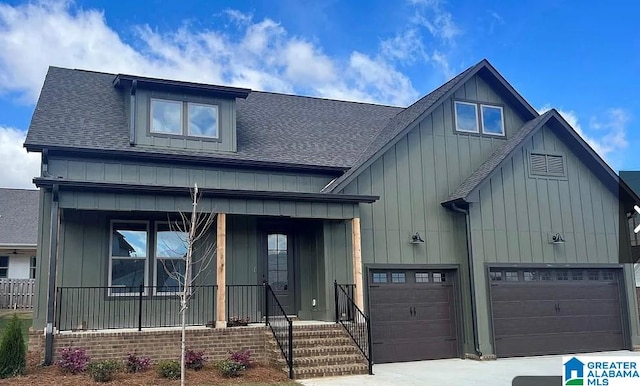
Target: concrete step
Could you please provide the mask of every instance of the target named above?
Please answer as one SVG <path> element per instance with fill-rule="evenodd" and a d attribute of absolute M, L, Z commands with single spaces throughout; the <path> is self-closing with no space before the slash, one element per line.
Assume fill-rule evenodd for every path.
<path fill-rule="evenodd" d="M 330 377 L 350 375 L 368 374 L 368 366 L 365 364 L 356 363 L 358 364 L 350 364 L 332 365 L 312 367 L 294 367 L 294 379 L 301 379 L 325 377 Z"/>

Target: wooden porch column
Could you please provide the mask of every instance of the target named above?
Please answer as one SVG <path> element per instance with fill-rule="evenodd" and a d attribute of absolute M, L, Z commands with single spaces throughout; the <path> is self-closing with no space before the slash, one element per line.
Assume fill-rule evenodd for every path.
<path fill-rule="evenodd" d="M 355 289 L 354 300 L 356 305 L 364 312 L 364 306 L 362 268 L 361 243 L 360 218 L 352 218 L 352 244 L 353 252 L 352 250 L 353 266 L 353 282 L 355 285 Z"/>
<path fill-rule="evenodd" d="M 226 213 L 217 213 L 217 255 L 217 260 L 216 268 L 217 278 L 217 291 L 216 304 L 217 308 L 216 313 L 216 328 L 227 328 L 226 315 Z"/>

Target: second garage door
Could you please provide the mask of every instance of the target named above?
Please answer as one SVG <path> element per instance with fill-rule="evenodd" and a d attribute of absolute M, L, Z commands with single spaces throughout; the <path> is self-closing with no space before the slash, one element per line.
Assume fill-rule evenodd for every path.
<path fill-rule="evenodd" d="M 625 349 L 622 323 L 619 280 L 619 271 L 614 269 L 492 269 L 490 273 L 492 309 L 496 356 L 501 357 L 554 354 L 564 354 Z"/>
<path fill-rule="evenodd" d="M 458 349 L 454 294 L 454 271 L 429 271 L 425 270 L 405 271 L 371 271 L 369 279 L 370 286 L 369 295 L 373 348 L 373 358 L 376 363 L 395 362 L 458 357 Z"/>

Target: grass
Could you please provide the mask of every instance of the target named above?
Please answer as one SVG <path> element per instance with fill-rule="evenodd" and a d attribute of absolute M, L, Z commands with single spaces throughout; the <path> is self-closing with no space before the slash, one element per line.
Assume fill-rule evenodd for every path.
<path fill-rule="evenodd" d="M 28 343 L 28 331 L 32 324 L 32 316 L 31 312 L 16 312 L 10 311 L 12 312 L 3 312 L 0 316 L 0 337 L 4 330 L 12 318 L 14 313 L 18 315 L 18 317 L 21 321 L 23 338 L 24 338 L 25 344 Z"/>

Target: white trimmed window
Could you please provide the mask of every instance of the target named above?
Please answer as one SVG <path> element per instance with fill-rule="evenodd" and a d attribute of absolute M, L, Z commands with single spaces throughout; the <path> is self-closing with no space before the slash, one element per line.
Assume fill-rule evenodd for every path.
<path fill-rule="evenodd" d="M 176 227 L 171 227 L 169 223 L 163 222 L 156 223 L 155 242 L 155 279 L 156 293 L 175 293 L 182 290 L 184 280 L 188 242 L 188 233 L 179 231 Z"/>
<path fill-rule="evenodd" d="M 455 128 L 456 132 L 481 134 L 493 136 L 505 136 L 505 130 L 503 108 L 499 106 L 459 101 L 454 101 Z"/>
<path fill-rule="evenodd" d="M 479 133 L 477 105 L 473 103 L 455 101 L 455 119 L 456 131 L 463 132 L 475 133 Z"/>
<path fill-rule="evenodd" d="M 140 285 L 146 286 L 148 253 L 148 235 L 149 223 L 145 221 L 117 221 L 115 220 L 111 222 L 111 233 L 109 267 L 109 287 L 112 287 L 109 294 L 138 294 Z"/>
<path fill-rule="evenodd" d="M 150 132 L 153 134 L 164 134 L 217 139 L 219 136 L 219 121 L 218 106 L 215 105 L 171 100 L 152 98 L 150 104 Z"/>
<path fill-rule="evenodd" d="M 493 135 L 500 136 L 504 136 L 505 134 L 503 118 L 503 109 L 499 106 L 481 105 L 480 109 L 481 113 L 482 130 L 483 134 Z"/>

